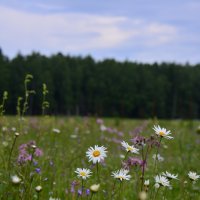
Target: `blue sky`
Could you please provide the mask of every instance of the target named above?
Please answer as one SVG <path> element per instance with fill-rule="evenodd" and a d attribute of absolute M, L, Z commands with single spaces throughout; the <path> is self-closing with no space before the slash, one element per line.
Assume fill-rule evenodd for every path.
<path fill-rule="evenodd" d="M 13 58 L 19 51 L 24 55 L 30 54 L 33 50 L 46 55 L 50 55 L 59 52 L 65 54 L 85 56 L 89 54 L 96 59 L 101 60 L 105 58 L 114 58 L 121 61 L 128 60 L 142 62 L 173 62 L 182 63 L 189 62 L 193 64 L 200 63 L 200 0 L 103 0 L 101 1 L 93 0 L 5 0 L 0 0 L 0 45 L 5 55 Z"/>

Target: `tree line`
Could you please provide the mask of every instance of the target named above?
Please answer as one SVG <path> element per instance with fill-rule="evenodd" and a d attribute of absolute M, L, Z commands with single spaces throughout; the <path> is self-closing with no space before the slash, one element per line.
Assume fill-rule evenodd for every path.
<path fill-rule="evenodd" d="M 11 60 L 0 51 L 0 95 L 2 96 L 4 91 L 8 91 L 8 98 L 5 106 L 6 110 L 6 114 L 16 114 L 17 98 L 24 95 L 24 77 L 28 74 L 32 74 L 34 78 L 30 83 L 29 87 L 37 93 L 31 96 L 29 103 L 28 114 L 33 115 L 38 115 L 42 113 L 42 86 L 45 82 L 49 92 L 46 97 L 50 105 L 48 109 L 48 114 L 67 115 L 98 116 L 120 117 L 143 118 L 151 117 L 168 118 L 200 118 L 200 64 L 192 65 L 187 63 L 183 65 L 174 63 L 158 63 L 148 64 L 128 61 L 120 62 L 113 59 L 106 59 L 102 61 L 96 61 L 90 56 L 85 57 L 65 55 L 59 53 L 47 57 L 36 52 L 26 56 L 18 54 Z"/>

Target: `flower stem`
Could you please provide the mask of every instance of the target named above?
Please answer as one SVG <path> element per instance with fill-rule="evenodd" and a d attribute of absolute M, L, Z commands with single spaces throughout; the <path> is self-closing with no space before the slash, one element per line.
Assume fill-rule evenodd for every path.
<path fill-rule="evenodd" d="M 155 173 L 157 169 L 157 163 L 158 159 L 157 156 L 159 152 L 160 145 L 162 140 L 162 137 L 160 137 L 159 143 L 156 151 L 156 155 L 154 164 L 154 168 L 153 172 Z"/>

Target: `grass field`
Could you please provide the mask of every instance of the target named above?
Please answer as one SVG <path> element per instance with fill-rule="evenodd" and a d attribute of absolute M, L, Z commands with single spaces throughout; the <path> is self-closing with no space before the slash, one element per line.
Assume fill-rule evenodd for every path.
<path fill-rule="evenodd" d="M 30 117 L 20 120 L 16 117 L 1 117 L 0 122 L 1 129 L 0 162 L 0 193 L 1 199 L 39 199 L 43 200 L 50 199 L 89 199 L 107 199 L 166 199 L 170 200 L 187 199 L 197 200 L 200 199 L 200 180 L 192 181 L 188 176 L 189 171 L 200 173 L 200 134 L 197 133 L 197 129 L 200 124 L 200 121 L 189 121 L 179 120 L 167 121 L 155 119 L 143 120 L 117 119 L 111 119 L 97 120 L 96 118 L 76 117 L 72 118 L 60 117 Z M 98 164 L 94 164 L 88 161 L 86 154 L 89 147 L 94 147 L 95 145 L 104 146 L 107 152 L 107 157 Z M 178 174 L 178 180 L 175 179 L 169 180 L 171 186 L 163 186 L 159 183 L 159 188 L 155 188 L 155 176 L 167 171 L 173 174 Z M 171 136 L 175 138 L 170 140 L 156 135 L 153 129 L 154 125 L 159 125 L 171 131 Z M 129 170 L 128 175 L 131 175 L 130 180 L 124 180 L 111 176 L 112 172 L 125 167 Z M 79 178 L 75 172 L 79 168 L 86 168 L 91 170 L 92 174 L 86 180 Z M 139 149 L 139 154 L 128 152 L 121 145 L 122 140 Z M 90 186 L 94 184 L 99 184 L 100 186 L 97 192 L 91 190 Z M 152 159 L 154 154 L 162 157 L 158 159 Z M 149 185 L 144 185 L 144 180 L 149 180 Z M 140 137 L 152 138 L 148 140 Z"/>

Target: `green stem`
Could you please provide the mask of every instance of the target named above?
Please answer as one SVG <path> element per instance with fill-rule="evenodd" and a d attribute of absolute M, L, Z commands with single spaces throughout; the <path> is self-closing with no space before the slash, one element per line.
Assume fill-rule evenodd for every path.
<path fill-rule="evenodd" d="M 154 163 L 154 171 L 153 169 L 154 174 L 155 174 L 157 167 L 157 159 L 158 161 L 157 156 L 159 152 L 160 145 L 162 140 L 162 137 L 160 137 L 159 143 L 156 151 L 156 155 Z"/>
<path fill-rule="evenodd" d="M 10 152 L 8 162 L 9 178 L 10 176 L 10 166 L 12 153 L 16 142 L 17 136 L 15 136 L 12 146 Z"/>
<path fill-rule="evenodd" d="M 93 191 L 91 194 L 90 200 L 92 200 L 94 193 Z"/>
<path fill-rule="evenodd" d="M 97 179 L 98 183 L 100 183 L 99 170 L 99 166 L 98 161 L 96 165 L 97 171 Z"/>

